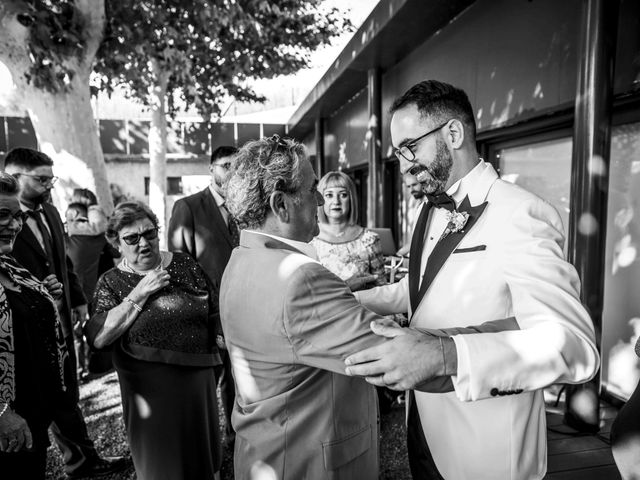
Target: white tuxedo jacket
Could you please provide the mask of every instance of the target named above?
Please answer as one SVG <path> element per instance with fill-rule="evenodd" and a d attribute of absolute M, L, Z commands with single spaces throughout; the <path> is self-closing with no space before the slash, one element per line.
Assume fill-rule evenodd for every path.
<path fill-rule="evenodd" d="M 497 319 L 515 317 L 520 330 L 454 335 L 458 358 L 458 373 L 452 378 L 455 392 L 433 394 L 416 391 L 415 396 L 425 436 L 438 469 L 445 479 L 521 480 L 542 478 L 546 471 L 546 423 L 542 388 L 554 383 L 579 383 L 591 379 L 600 365 L 592 322 L 579 299 L 580 285 L 576 270 L 563 257 L 563 231 L 561 221 L 555 209 L 543 200 L 515 185 L 500 180 L 492 167 L 486 163 L 481 174 L 468 195 L 472 213 L 468 228 L 439 242 L 427 261 L 421 296 L 414 297 L 415 310 L 411 317 L 411 327 L 444 329 L 466 325 L 477 325 Z M 357 293 L 360 302 L 377 313 L 388 314 L 411 310 L 408 276 L 398 283 Z"/>

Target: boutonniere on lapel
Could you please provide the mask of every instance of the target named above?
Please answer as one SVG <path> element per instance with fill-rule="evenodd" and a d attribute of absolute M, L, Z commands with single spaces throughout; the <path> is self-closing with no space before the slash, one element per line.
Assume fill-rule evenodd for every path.
<path fill-rule="evenodd" d="M 448 223 L 443 233 L 440 238 L 440 242 L 445 238 L 452 233 L 462 232 L 469 218 L 469 213 L 465 211 L 459 212 L 457 210 L 447 211 L 447 219 Z"/>

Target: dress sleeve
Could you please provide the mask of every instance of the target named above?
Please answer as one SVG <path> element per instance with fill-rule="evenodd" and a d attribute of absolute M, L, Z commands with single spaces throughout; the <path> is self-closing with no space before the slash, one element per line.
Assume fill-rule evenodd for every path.
<path fill-rule="evenodd" d="M 85 323 L 84 332 L 90 345 L 93 346 L 96 337 L 103 326 L 110 310 L 122 302 L 121 298 L 114 290 L 109 283 L 107 273 L 99 279 L 94 295 L 92 305 L 92 313 L 91 318 Z"/>

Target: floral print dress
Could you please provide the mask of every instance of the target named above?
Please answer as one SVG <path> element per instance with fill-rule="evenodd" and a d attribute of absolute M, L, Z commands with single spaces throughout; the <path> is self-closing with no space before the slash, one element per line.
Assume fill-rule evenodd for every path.
<path fill-rule="evenodd" d="M 354 239 L 340 243 L 331 243 L 315 237 L 310 243 L 315 247 L 320 263 L 343 280 L 347 280 L 355 276 L 358 277 L 371 274 L 379 276 L 375 285 L 380 285 L 385 283 L 384 259 L 380 239 L 376 233 L 363 228 L 360 234 Z"/>

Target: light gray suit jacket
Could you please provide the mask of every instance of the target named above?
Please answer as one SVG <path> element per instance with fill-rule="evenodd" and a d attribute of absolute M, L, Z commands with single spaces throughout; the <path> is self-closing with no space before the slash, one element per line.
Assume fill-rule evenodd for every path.
<path fill-rule="evenodd" d="M 375 390 L 362 379 L 345 376 L 343 359 L 350 354 L 384 341 L 370 332 L 369 323 L 379 317 L 362 307 L 342 281 L 314 260 L 282 242 L 264 235 L 242 231 L 239 248 L 234 250 L 222 280 L 220 298 L 221 317 L 238 392 L 231 421 L 237 433 L 235 447 L 235 479 L 249 479 L 262 469 L 278 480 L 329 479 L 378 479 L 378 451 L 377 402 Z"/>

